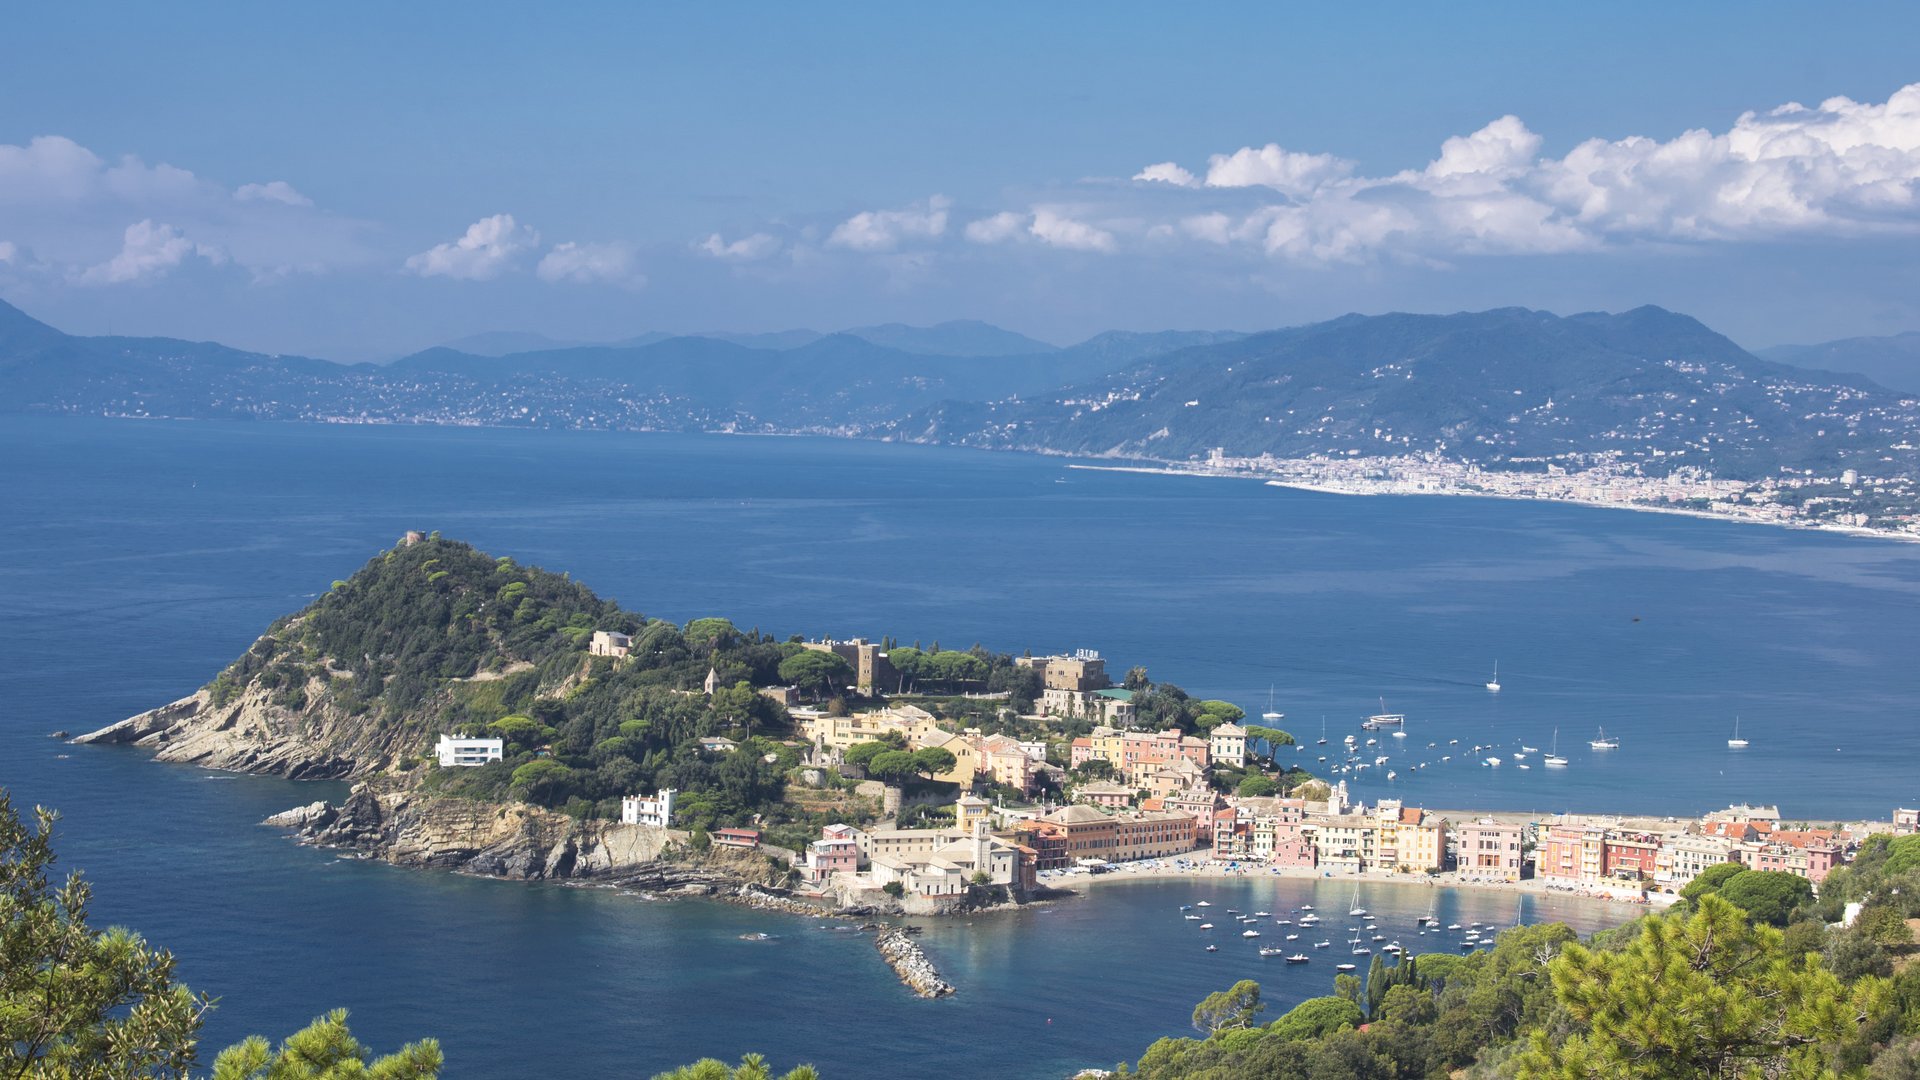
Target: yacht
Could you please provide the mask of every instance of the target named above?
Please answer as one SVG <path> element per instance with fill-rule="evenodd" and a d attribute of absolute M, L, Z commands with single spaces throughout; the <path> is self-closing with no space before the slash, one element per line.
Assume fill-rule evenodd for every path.
<path fill-rule="evenodd" d="M 1296 953 L 1286 957 L 1286 962 L 1290 964 L 1307 963 L 1310 959 L 1306 954 Z"/>
<path fill-rule="evenodd" d="M 1329 948 L 1331 943 L 1330 940 L 1326 940 L 1314 943 L 1313 948 Z"/>
<path fill-rule="evenodd" d="M 1323 715 L 1322 729 L 1322 733 L 1318 741 L 1317 745 L 1326 745 L 1328 741 L 1326 734 L 1326 722 Z"/>
<path fill-rule="evenodd" d="M 1212 923 L 1203 923 L 1197 928 L 1203 930 L 1211 930 L 1215 928 Z"/>
<path fill-rule="evenodd" d="M 1336 969 L 1343 972 L 1350 972 L 1356 969 L 1356 965 L 1352 963 L 1341 963 L 1336 965 Z"/>
<path fill-rule="evenodd" d="M 1369 913 L 1364 908 L 1360 906 L 1358 898 L 1358 890 L 1356 885 L 1353 895 L 1353 899 L 1350 905 L 1349 916 L 1364 917 Z"/>
<path fill-rule="evenodd" d="M 1485 684 L 1486 689 L 1491 692 L 1498 693 L 1501 689 L 1501 685 L 1499 681 L 1497 660 L 1495 661 L 1493 677 Z"/>
<path fill-rule="evenodd" d="M 1554 732 L 1551 748 L 1543 759 L 1543 764 L 1550 768 L 1562 768 L 1567 766 L 1569 760 L 1557 754 L 1557 727 Z"/>
<path fill-rule="evenodd" d="M 1292 941 L 1297 940 L 1301 936 L 1297 933 L 1290 933 L 1285 935 L 1285 940 Z"/>
<path fill-rule="evenodd" d="M 1258 951 L 1259 955 L 1263 957 L 1280 956 L 1285 954 L 1285 950 L 1278 947 L 1261 947 Z"/>
<path fill-rule="evenodd" d="M 1743 749 L 1749 746 L 1748 741 L 1740 737 L 1739 732 L 1739 719 L 1737 716 L 1733 736 L 1727 740 L 1727 747 L 1737 749 Z"/>
<path fill-rule="evenodd" d="M 1242 932 L 1242 938 L 1257 938 L 1261 936 L 1260 931 L 1249 929 Z"/>
<path fill-rule="evenodd" d="M 1405 715 L 1387 712 L 1383 697 L 1380 701 L 1382 711 L 1370 717 L 1362 723 L 1363 728 L 1370 730 L 1381 730 L 1403 728 L 1405 723 Z"/>
<path fill-rule="evenodd" d="M 1502 764 L 1502 759 L 1496 756 L 1490 756 L 1484 759 L 1484 764 L 1488 766 L 1497 767 Z"/>
<path fill-rule="evenodd" d="M 1589 742 L 1590 748 L 1597 750 L 1611 750 L 1616 749 L 1620 746 L 1618 738 L 1610 738 L 1605 735 L 1604 728 L 1600 728 L 1598 737 Z"/>
<path fill-rule="evenodd" d="M 1273 726 L 1284 719 L 1284 714 L 1274 709 L 1274 689 L 1270 684 L 1269 699 L 1269 707 L 1261 716 L 1267 726 Z"/>

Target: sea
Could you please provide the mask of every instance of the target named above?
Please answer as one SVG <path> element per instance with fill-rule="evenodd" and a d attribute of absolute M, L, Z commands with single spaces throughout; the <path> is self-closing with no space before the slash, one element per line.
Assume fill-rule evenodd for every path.
<path fill-rule="evenodd" d="M 135 749 L 70 746 L 49 733 L 86 731 L 192 692 L 261 632 L 415 528 L 573 575 L 630 608 L 677 621 L 718 614 L 774 634 L 874 638 L 1040 654 L 1083 649 L 1255 714 L 1277 710 L 1301 744 L 1279 758 L 1325 771 L 1346 736 L 1379 738 L 1386 765 L 1342 775 L 1353 797 L 1456 810 L 1577 811 L 1690 816 L 1735 802 L 1778 803 L 1787 819 L 1883 818 L 1918 799 L 1920 544 L 1671 516 L 1507 500 L 1323 495 L 1248 482 L 1090 470 L 1059 458 L 826 439 L 7 416 L 0 420 L 0 778 L 17 805 L 57 807 L 60 861 L 92 882 L 94 922 L 130 926 L 177 954 L 181 979 L 220 1000 L 204 1031 L 210 1050 L 252 1033 L 282 1037 L 334 1006 L 377 1049 L 429 1034 L 443 1040 L 450 1078 L 645 1077 L 698 1057 L 762 1052 L 779 1068 L 812 1061 L 832 1080 L 935 1073 L 1039 1080 L 1137 1057 L 1155 1037 L 1185 1034 L 1198 999 L 1241 978 L 1259 978 L 1274 1012 L 1331 989 L 1333 954 L 1287 967 L 1229 934 L 1211 954 L 1179 907 L 1346 910 L 1354 886 L 1334 880 L 1127 881 L 1023 912 L 926 923 L 925 949 L 959 993 L 931 1003 L 908 996 L 863 935 L 824 923 L 699 902 L 649 902 L 608 890 L 501 882 L 394 868 L 295 845 L 259 820 L 343 788 L 157 764 Z M 1414 917 L 1434 905 L 1446 923 L 1561 920 L 1590 933 L 1630 914 L 1589 900 L 1372 883 L 1357 898 L 1418 950 Z M 1361 720 L 1383 710 L 1406 714 L 1406 739 L 1361 731 Z M 1539 754 L 1556 745 L 1569 767 L 1543 769 Z M 1619 749 L 1588 748 L 1603 729 Z M 1727 748 L 1736 720 L 1748 748 Z"/>

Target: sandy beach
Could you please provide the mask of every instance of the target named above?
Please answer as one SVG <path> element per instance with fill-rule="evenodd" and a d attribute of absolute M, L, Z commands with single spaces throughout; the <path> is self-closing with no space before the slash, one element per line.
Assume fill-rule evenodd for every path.
<path fill-rule="evenodd" d="M 1109 870 L 1100 874 L 1051 871 L 1041 876 L 1043 886 L 1084 890 L 1090 895 L 1104 885 L 1137 880 L 1282 878 L 1375 883 L 1421 888 L 1436 887 L 1494 892 L 1557 895 L 1609 901 L 1636 907 L 1662 907 L 1672 904 L 1678 897 L 1653 891 L 1644 897 L 1638 889 L 1623 885 L 1616 888 L 1587 885 L 1568 887 L 1535 878 L 1512 882 L 1452 872 L 1433 875 L 1396 873 L 1384 871 L 1353 873 L 1302 867 L 1284 867 L 1250 863 L 1232 863 L 1205 859 L 1163 858 L 1112 864 Z"/>

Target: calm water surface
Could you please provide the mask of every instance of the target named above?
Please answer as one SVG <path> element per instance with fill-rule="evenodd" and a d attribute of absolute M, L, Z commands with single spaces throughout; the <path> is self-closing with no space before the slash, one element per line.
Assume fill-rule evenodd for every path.
<path fill-rule="evenodd" d="M 1371 769 L 1352 785 L 1368 801 L 1389 793 L 1431 806 L 1695 813 L 1735 800 L 1781 801 L 1791 816 L 1881 816 L 1916 799 L 1920 547 L 1637 513 L 1465 499 L 1341 498 L 1232 482 L 1090 472 L 1023 456 L 813 440 L 0 418 L 0 786 L 63 811 L 61 854 L 95 881 L 97 917 L 129 924 L 178 952 L 189 983 L 226 999 L 208 1027 L 211 1045 L 254 1031 L 283 1035 L 334 1004 L 354 1009 L 356 1031 L 380 1046 L 431 1033 L 447 1042 L 451 1077 L 538 1077 L 559 1056 L 580 1076 L 641 1076 L 703 1054 L 814 1061 L 836 1079 L 889 1076 L 931 1053 L 983 1076 L 1044 1077 L 1137 1055 L 1154 1036 L 1183 1032 L 1194 1000 L 1240 977 L 1259 976 L 1277 1005 L 1327 991 L 1333 958 L 1289 971 L 1236 946 L 1205 954 L 1176 908 L 1199 897 L 1245 909 L 1345 903 L 1344 885 L 1308 882 L 1120 883 L 1080 902 L 927 930 L 927 948 L 962 994 L 937 1004 L 908 999 L 862 937 L 714 905 L 640 903 L 599 890 L 523 886 L 373 866 L 290 845 L 254 821 L 339 789 L 155 765 L 134 752 L 69 747 L 44 737 L 51 729 L 86 730 L 192 691 L 262 630 L 410 528 L 427 528 L 572 575 L 633 608 L 677 620 L 720 613 L 776 633 L 882 636 L 1037 653 L 1083 647 L 1260 712 L 1270 689 L 1294 732 L 1338 741 L 1382 700 L 1412 718 L 1393 784 Z M 1591 931 L 1620 916 L 1580 901 L 1473 894 L 1442 898 L 1448 921 L 1560 918 Z M 1557 728 L 1567 771 L 1479 767 L 1466 744 L 1547 746 Z M 1429 898 L 1419 887 L 1372 885 L 1362 900 L 1407 937 Z M 1585 748 L 1601 725 L 1624 744 L 1609 755 Z M 1723 746 L 1737 715 L 1750 750 Z M 1497 658 L 1505 691 L 1480 688 Z M 860 1016 L 856 1041 L 834 1017 Z"/>

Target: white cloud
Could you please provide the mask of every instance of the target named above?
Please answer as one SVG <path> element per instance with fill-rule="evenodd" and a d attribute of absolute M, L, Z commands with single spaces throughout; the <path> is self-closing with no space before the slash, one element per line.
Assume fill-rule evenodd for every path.
<path fill-rule="evenodd" d="M 730 242 L 717 233 L 711 234 L 697 247 L 708 255 L 725 260 L 741 262 L 752 262 L 768 258 L 780 252 L 783 243 L 776 237 L 765 232 L 757 232 Z"/>
<path fill-rule="evenodd" d="M 1017 238 L 1025 232 L 1030 220 L 1030 215 L 1009 211 L 1005 211 L 969 223 L 964 230 L 965 239 L 976 244 L 996 244 Z"/>
<path fill-rule="evenodd" d="M 85 270 L 76 276 L 78 283 L 92 285 L 127 283 L 160 277 L 182 264 L 190 256 L 198 256 L 216 264 L 225 261 L 220 250 L 193 242 L 177 227 L 147 219 L 125 227 L 121 251 L 111 259 Z"/>
<path fill-rule="evenodd" d="M 536 274 L 544 281 L 581 283 L 611 282 L 636 287 L 645 284 L 645 277 L 635 271 L 633 250 L 623 244 L 565 242 L 555 246 L 546 253 L 536 267 Z"/>
<path fill-rule="evenodd" d="M 1356 163 L 1327 154 L 1313 154 L 1288 151 L 1273 143 L 1261 148 L 1244 147 L 1230 154 L 1211 156 L 1204 184 L 1210 187 L 1266 187 L 1290 194 L 1308 194 L 1333 181 L 1343 179 L 1353 171 Z"/>
<path fill-rule="evenodd" d="M 1425 167 L 1383 176 L 1360 176 L 1354 163 L 1334 156 L 1286 150 L 1275 143 L 1212 156 L 1203 182 L 1175 162 L 1150 165 L 1133 179 L 1162 181 L 1200 206 L 1167 214 L 1165 196 L 1139 234 L 1160 237 L 1171 220 L 1175 233 L 1211 246 L 1245 245 L 1278 257 L 1313 262 L 1579 251 L 1644 242 L 1748 242 L 1797 235 L 1920 234 L 1920 83 L 1873 105 L 1835 97 L 1812 109 L 1796 104 L 1740 116 L 1724 134 L 1694 129 L 1665 142 L 1644 137 L 1587 140 L 1559 159 L 1540 157 L 1542 139 L 1515 116 L 1504 116 L 1469 134 L 1449 137 Z M 1211 189 L 1270 189 L 1287 196 L 1286 201 L 1234 207 L 1207 206 Z"/>
<path fill-rule="evenodd" d="M 1163 162 L 1147 166 L 1131 178 L 1136 181 L 1162 182 L 1182 187 L 1199 187 L 1199 180 L 1189 171 L 1173 162 Z"/>
<path fill-rule="evenodd" d="M 298 191 L 285 181 L 275 180 L 264 184 L 256 183 L 244 184 L 234 191 L 234 199 L 241 202 L 257 201 L 273 202 L 296 207 L 310 207 L 314 204 L 311 199 Z"/>
<path fill-rule="evenodd" d="M 1073 250 L 1109 253 L 1117 249 L 1116 238 L 1112 233 L 1084 222 L 1068 217 L 1052 208 L 1040 207 L 1035 209 L 1032 223 L 1029 228 L 1031 235 L 1052 246 Z"/>
<path fill-rule="evenodd" d="M 866 211 L 853 216 L 834 229 L 827 241 L 828 245 L 844 247 L 859 251 L 876 252 L 891 251 L 905 243 L 915 241 L 938 240 L 946 230 L 951 200 L 941 195 L 933 195 L 923 206 L 899 210 Z"/>
<path fill-rule="evenodd" d="M 511 214 L 502 213 L 481 219 L 472 224 L 460 238 L 409 257 L 405 263 L 406 268 L 424 277 L 445 276 L 460 280 L 485 280 L 493 278 L 512 266 L 518 256 L 538 244 L 538 233 L 529 227 L 519 225 Z"/>

